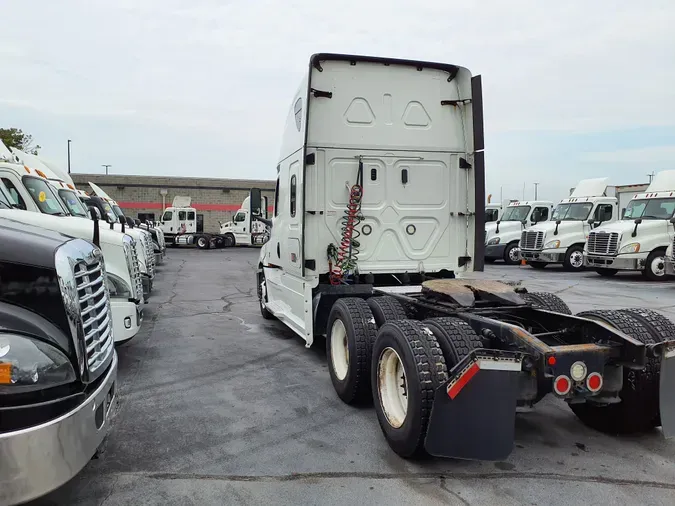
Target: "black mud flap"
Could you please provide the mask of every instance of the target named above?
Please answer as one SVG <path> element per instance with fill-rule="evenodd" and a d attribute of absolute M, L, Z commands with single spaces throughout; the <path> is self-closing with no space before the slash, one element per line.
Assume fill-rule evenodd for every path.
<path fill-rule="evenodd" d="M 663 433 L 666 438 L 670 438 L 675 437 L 675 341 L 670 341 L 663 347 L 662 354 L 660 372 L 660 390 L 659 394 L 660 410 L 660 415 Z"/>
<path fill-rule="evenodd" d="M 518 381 L 522 368 L 523 353 L 490 350 L 475 350 L 450 371 L 450 379 L 436 390 L 425 443 L 425 450 L 433 456 L 476 460 L 502 460 L 509 456 L 513 448 L 516 405 L 518 394 Z"/>

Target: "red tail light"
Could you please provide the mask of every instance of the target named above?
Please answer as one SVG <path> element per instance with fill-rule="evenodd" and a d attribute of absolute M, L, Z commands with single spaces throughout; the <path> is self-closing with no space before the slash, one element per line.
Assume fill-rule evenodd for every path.
<path fill-rule="evenodd" d="M 588 375 L 586 382 L 587 388 L 592 392 L 597 392 L 602 389 L 603 383 L 603 378 L 599 373 L 595 372 Z"/>
<path fill-rule="evenodd" d="M 562 375 L 557 377 L 554 381 L 554 390 L 557 395 L 561 396 L 565 396 L 570 392 L 572 385 L 571 379 L 564 375 Z"/>

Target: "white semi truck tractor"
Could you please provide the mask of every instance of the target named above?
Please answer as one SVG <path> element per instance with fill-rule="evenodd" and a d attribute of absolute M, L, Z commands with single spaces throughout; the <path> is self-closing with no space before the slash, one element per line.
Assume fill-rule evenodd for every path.
<path fill-rule="evenodd" d="M 660 423 L 666 436 L 675 434 L 675 323 L 649 310 L 590 310 L 573 317 L 563 300 L 550 293 L 532 293 L 497 281 L 466 279 L 464 274 L 483 269 L 484 240 L 484 166 L 481 80 L 465 68 L 450 64 L 342 54 L 313 54 L 305 76 L 291 103 L 276 174 L 277 184 L 270 238 L 261 248 L 256 281 L 262 317 L 279 319 L 309 345 L 325 342 L 329 376 L 338 397 L 348 404 L 372 401 L 385 441 L 405 459 L 422 453 L 465 459 L 502 460 L 512 451 L 516 407 L 533 405 L 549 394 L 569 403 L 570 408 L 587 425 L 610 434 L 648 431 Z M 512 206 L 525 220 L 537 206 L 552 211 L 547 203 L 521 203 L 527 210 Z M 250 206 L 261 207 L 259 195 L 251 195 Z"/>
<path fill-rule="evenodd" d="M 260 203 L 260 208 L 251 209 L 250 205 L 251 197 L 246 198 L 234 216 L 232 221 L 220 225 L 219 233 L 197 232 L 196 219 L 196 209 L 191 206 L 191 196 L 176 196 L 171 206 L 164 211 L 160 220 L 159 225 L 169 242 L 175 246 L 195 245 L 200 249 L 218 248 L 238 246 L 261 246 L 269 237 L 267 226 L 267 197 L 261 197 L 261 189 L 254 188 L 249 191 L 256 201 Z"/>
<path fill-rule="evenodd" d="M 110 230 L 103 226 L 99 226 L 99 219 L 87 220 L 68 215 L 67 210 L 62 205 L 52 186 L 42 177 L 33 173 L 32 169 L 19 166 L 25 173 L 17 179 L 18 172 L 16 162 L 9 150 L 0 151 L 0 218 L 6 218 L 20 223 L 40 227 L 72 237 L 89 240 L 102 250 L 106 264 L 106 287 L 110 294 L 115 343 L 121 344 L 133 338 L 139 331 L 143 317 L 142 302 L 143 288 L 134 239 L 129 235 Z M 89 328 L 97 322 L 86 321 Z"/>
<path fill-rule="evenodd" d="M 549 201 L 512 201 L 506 207 L 500 219 L 493 223 L 486 223 L 485 228 L 485 261 L 491 263 L 497 260 L 502 260 L 508 265 L 515 265 L 521 262 L 519 243 L 523 231 L 535 225 L 549 221 L 552 215 L 553 203 Z"/>
<path fill-rule="evenodd" d="M 585 245 L 584 257 L 586 266 L 593 268 L 602 276 L 611 276 L 620 271 L 631 271 L 640 272 L 649 280 L 662 280 L 666 278 L 666 251 L 674 238 L 675 192 L 675 169 L 656 174 L 646 191 L 635 194 L 627 205 L 621 220 L 601 226 L 590 232 Z"/>
<path fill-rule="evenodd" d="M 521 257 L 532 267 L 540 269 L 549 264 L 562 264 L 566 270 L 579 271 L 584 268 L 584 245 L 590 231 L 602 225 L 614 222 L 618 219 L 619 209 L 618 199 L 613 196 L 607 196 L 608 178 L 597 178 L 580 181 L 569 198 L 563 199 L 556 207 L 549 221 L 533 226 L 522 232 L 519 245 Z"/>

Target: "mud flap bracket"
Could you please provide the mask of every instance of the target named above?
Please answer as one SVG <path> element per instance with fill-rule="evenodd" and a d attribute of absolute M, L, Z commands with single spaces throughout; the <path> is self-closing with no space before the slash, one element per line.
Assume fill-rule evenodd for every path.
<path fill-rule="evenodd" d="M 513 449 L 515 417 L 519 383 L 524 353 L 489 350 L 475 350 L 450 371 L 450 379 L 436 390 L 425 442 L 426 451 L 433 456 L 477 460 L 504 460 Z"/>

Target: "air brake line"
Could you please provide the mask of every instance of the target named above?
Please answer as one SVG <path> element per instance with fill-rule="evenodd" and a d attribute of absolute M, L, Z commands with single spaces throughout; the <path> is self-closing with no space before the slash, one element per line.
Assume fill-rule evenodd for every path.
<path fill-rule="evenodd" d="M 359 155 L 359 161 L 356 182 L 350 189 L 348 205 L 341 220 L 341 238 L 340 245 L 336 248 L 333 244 L 329 245 L 327 253 L 329 261 L 330 281 L 332 285 L 339 285 L 345 282 L 345 275 L 351 272 L 356 272 L 359 252 L 359 243 L 356 239 L 361 235 L 357 227 L 362 220 L 361 207 L 363 195 L 363 166 L 362 157 Z"/>

